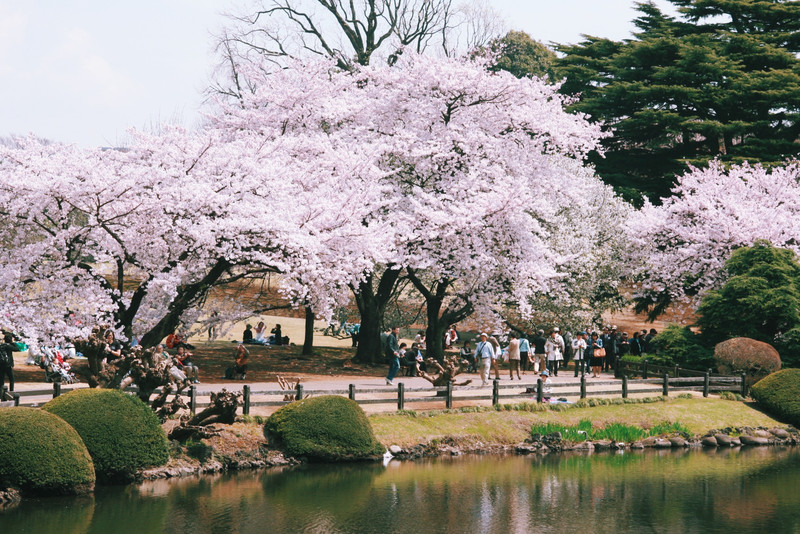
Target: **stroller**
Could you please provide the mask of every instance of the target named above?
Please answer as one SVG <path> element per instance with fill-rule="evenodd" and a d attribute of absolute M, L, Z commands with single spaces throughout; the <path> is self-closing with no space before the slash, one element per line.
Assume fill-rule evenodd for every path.
<path fill-rule="evenodd" d="M 45 370 L 45 377 L 47 382 L 72 384 L 78 381 L 75 375 L 70 371 L 71 367 L 69 363 L 64 360 L 61 350 L 57 348 L 41 347 L 41 360 L 39 364 L 41 368 Z"/>

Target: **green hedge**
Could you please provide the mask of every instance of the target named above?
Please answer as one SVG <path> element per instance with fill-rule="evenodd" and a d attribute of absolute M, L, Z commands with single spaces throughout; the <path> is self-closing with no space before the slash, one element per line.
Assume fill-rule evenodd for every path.
<path fill-rule="evenodd" d="M 371 425 L 365 414 L 355 401 L 339 396 L 322 396 L 297 401 L 281 408 L 268 419 L 264 427 L 265 436 L 279 439 L 289 454 L 298 457 L 305 457 L 311 460 L 328 461 L 364 459 L 381 455 L 385 449 L 375 438 Z"/>
<path fill-rule="evenodd" d="M 751 395 L 765 411 L 778 418 L 800 428 L 800 397 L 798 393 L 800 389 L 800 369 L 790 368 L 770 374 L 753 385 L 750 391 Z"/>
<path fill-rule="evenodd" d="M 15 487 L 25 494 L 42 495 L 76 494 L 92 491 L 95 481 L 95 471 L 87 448 L 76 431 L 63 420 L 55 415 L 38 409 L 17 407 L 13 408 L 0 408 L 0 487 Z"/>
<path fill-rule="evenodd" d="M 143 468 L 165 464 L 169 457 L 167 439 L 158 419 L 149 407 L 137 398 L 114 389 L 79 389 L 54 399 L 43 406 L 43 409 L 60 416 L 78 431 L 93 459 L 98 482 L 106 484 L 130 482 L 137 471 Z"/>

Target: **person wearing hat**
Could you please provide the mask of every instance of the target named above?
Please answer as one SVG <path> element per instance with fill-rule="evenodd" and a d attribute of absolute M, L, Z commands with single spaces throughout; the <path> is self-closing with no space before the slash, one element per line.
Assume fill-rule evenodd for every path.
<path fill-rule="evenodd" d="M 487 385 L 493 358 L 495 355 L 493 346 L 488 340 L 488 335 L 485 333 L 480 333 L 480 341 L 476 344 L 476 348 L 474 356 L 478 365 L 483 386 Z"/>
<path fill-rule="evenodd" d="M 542 402 L 550 402 L 550 399 L 552 391 L 552 381 L 550 377 L 550 374 L 546 368 L 540 373 L 540 378 L 542 381 Z"/>

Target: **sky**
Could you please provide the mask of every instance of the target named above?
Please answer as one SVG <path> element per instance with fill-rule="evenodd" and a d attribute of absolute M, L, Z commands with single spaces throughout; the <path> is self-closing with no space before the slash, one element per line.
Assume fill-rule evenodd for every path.
<path fill-rule="evenodd" d="M 212 37 L 226 21 L 221 12 L 242 8 L 244 1 L 212 0 L 138 0 L 130 3 L 102 0 L 0 0 L 0 137 L 31 134 L 56 141 L 87 146 L 116 146 L 124 143 L 129 127 L 151 130 L 162 122 L 192 127 L 200 122 L 200 109 L 214 60 Z M 633 28 L 630 22 L 635 16 L 633 0 L 488 0 L 504 19 L 508 29 L 523 30 L 541 42 L 576 43 L 582 34 L 618 39 L 628 38 Z M 657 5 L 669 9 L 666 0 L 658 0 Z"/>

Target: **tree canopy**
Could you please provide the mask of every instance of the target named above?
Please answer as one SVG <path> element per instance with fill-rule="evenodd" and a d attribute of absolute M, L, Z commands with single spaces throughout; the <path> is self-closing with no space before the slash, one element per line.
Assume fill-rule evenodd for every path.
<path fill-rule="evenodd" d="M 604 156 L 597 153 L 591 157 L 599 175 L 629 198 L 667 196 L 676 176 L 687 170 L 688 165 L 703 166 L 715 158 L 727 164 L 747 162 L 775 165 L 800 152 L 797 142 L 800 126 L 800 60 L 796 54 L 800 49 L 800 3 L 769 0 L 669 0 L 679 8 L 681 16 L 677 18 L 666 15 L 651 2 L 638 4 L 639 17 L 633 22 L 639 30 L 632 39 L 617 42 L 587 35 L 582 43 L 557 47 L 565 55 L 556 62 L 556 73 L 567 78 L 561 91 L 581 98 L 572 107 L 603 123 L 615 135 L 603 140 Z"/>

